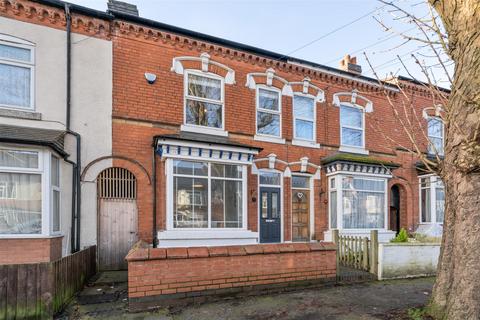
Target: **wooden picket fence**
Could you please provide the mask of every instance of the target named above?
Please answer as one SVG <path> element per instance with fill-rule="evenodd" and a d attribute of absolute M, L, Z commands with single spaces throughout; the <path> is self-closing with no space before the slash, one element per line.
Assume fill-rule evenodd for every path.
<path fill-rule="evenodd" d="M 378 271 L 378 230 L 371 230 L 370 239 L 368 237 L 352 236 L 340 235 L 338 230 L 333 230 L 333 241 L 337 247 L 337 276 L 340 275 L 341 267 L 345 267 L 367 272 L 373 275 L 377 275 Z"/>
<path fill-rule="evenodd" d="M 96 246 L 92 246 L 56 261 L 46 263 L 7 265 L 0 265 L 0 320 L 7 319 L 50 319 L 64 308 L 75 294 L 82 289 L 85 282 L 96 273 Z"/>

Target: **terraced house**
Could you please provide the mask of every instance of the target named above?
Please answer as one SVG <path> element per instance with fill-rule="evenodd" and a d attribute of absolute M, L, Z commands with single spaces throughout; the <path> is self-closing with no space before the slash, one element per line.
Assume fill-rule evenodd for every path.
<path fill-rule="evenodd" d="M 443 220 L 443 185 L 435 175 L 422 171 L 416 158 L 404 149 L 412 145 L 393 110 L 404 103 L 399 87 L 413 97 L 414 105 L 401 113 L 406 117 L 419 119 L 427 134 L 414 132 L 426 154 L 443 150 L 443 124 L 435 110 L 430 94 L 422 84 L 403 78 L 383 82 L 364 76 L 354 57 L 346 56 L 337 69 L 142 18 L 134 5 L 110 0 L 107 14 L 54 0 L 0 0 L 0 204 L 0 252 L 4 261 L 4 243 L 13 239 L 49 239 L 54 236 L 63 237 L 61 252 L 70 252 L 69 238 L 75 237 L 81 247 L 97 243 L 99 264 L 102 269 L 126 268 L 125 256 L 138 239 L 158 248 L 178 248 L 240 246 L 261 244 L 330 241 L 334 228 L 345 234 L 368 236 L 371 229 L 378 230 L 380 241 L 389 241 L 401 227 L 413 231 L 431 232 L 441 227 Z M 76 133 L 81 137 L 81 155 L 79 180 L 81 207 L 71 206 L 72 180 L 69 147 L 61 142 Z M 74 219 L 79 216 L 79 232 L 72 233 L 72 209 Z M 141 297 L 149 294 L 132 290 L 131 297 Z"/>

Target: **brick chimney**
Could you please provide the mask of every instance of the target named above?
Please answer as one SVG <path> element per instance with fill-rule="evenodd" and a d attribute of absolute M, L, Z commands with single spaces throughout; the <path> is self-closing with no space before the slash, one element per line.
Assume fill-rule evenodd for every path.
<path fill-rule="evenodd" d="M 345 71 L 357 74 L 361 74 L 362 73 L 362 69 L 361 65 L 359 65 L 358 66 L 356 57 L 351 57 L 351 56 L 347 54 L 340 62 L 340 69 L 341 69 Z"/>
<path fill-rule="evenodd" d="M 108 10 L 109 11 L 115 13 L 115 12 L 139 17 L 139 13 L 136 5 L 121 1 L 113 0 L 108 0 L 107 4 Z"/>

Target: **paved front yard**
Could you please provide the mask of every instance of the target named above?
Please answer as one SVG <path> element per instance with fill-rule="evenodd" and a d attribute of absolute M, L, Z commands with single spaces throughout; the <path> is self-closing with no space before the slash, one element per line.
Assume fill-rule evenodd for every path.
<path fill-rule="evenodd" d="M 150 312 L 130 314 L 126 312 L 126 300 L 123 292 L 116 302 L 83 305 L 72 304 L 63 318 L 68 319 L 165 319 L 201 320 L 228 319 L 235 320 L 243 319 L 258 320 L 281 319 L 315 320 L 320 319 L 363 319 L 408 319 L 403 317 L 407 309 L 424 305 L 429 299 L 434 279 L 430 278 L 400 280 L 349 285 L 331 287 L 280 294 L 225 301 L 205 304 L 176 309 L 165 309 L 154 312 Z"/>

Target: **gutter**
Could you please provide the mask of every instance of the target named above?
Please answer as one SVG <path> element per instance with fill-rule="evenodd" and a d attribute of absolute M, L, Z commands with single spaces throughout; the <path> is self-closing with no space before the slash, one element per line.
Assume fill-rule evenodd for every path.
<path fill-rule="evenodd" d="M 81 186 L 80 182 L 81 166 L 81 137 L 79 133 L 71 130 L 71 23 L 70 4 L 64 2 L 64 6 L 66 21 L 66 60 L 67 64 L 66 69 L 66 133 L 72 135 L 76 140 L 76 159 L 75 163 L 71 161 L 66 161 L 73 165 L 72 180 L 72 202 L 71 241 L 71 252 L 73 253 L 80 250 L 80 224 L 81 202 Z"/>
<path fill-rule="evenodd" d="M 156 248 L 158 246 L 157 227 L 157 169 L 156 171 L 157 163 L 157 158 L 156 153 L 158 142 L 158 138 L 154 136 L 152 147 L 152 180 L 153 204 L 152 213 L 153 223 L 152 230 L 153 248 Z"/>

